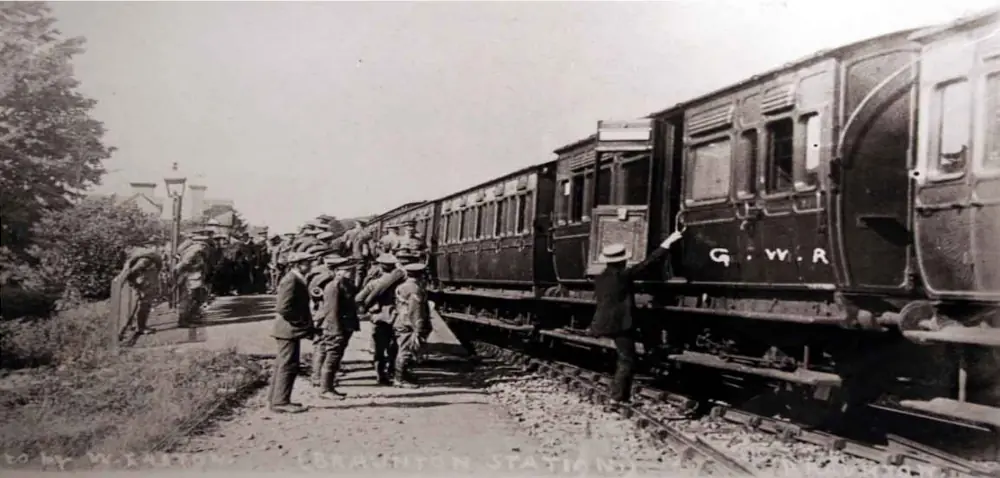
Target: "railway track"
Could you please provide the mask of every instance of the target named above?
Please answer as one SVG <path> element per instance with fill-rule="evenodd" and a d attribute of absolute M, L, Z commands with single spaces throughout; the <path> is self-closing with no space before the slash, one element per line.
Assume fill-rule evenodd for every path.
<path fill-rule="evenodd" d="M 769 435 L 790 446 L 798 442 L 830 454 L 838 453 L 869 462 L 874 466 L 896 467 L 916 471 L 918 476 L 1000 477 L 1000 467 L 972 461 L 901 437 L 889 436 L 888 445 L 877 445 L 849 439 L 781 419 L 763 416 L 716 402 L 709 403 L 710 412 L 702 418 L 697 411 L 702 403 L 688 397 L 647 385 L 635 385 L 632 403 L 621 407 L 618 411 L 667 445 L 680 459 L 681 465 L 704 474 L 738 476 L 759 476 L 762 472 L 750 462 L 732 455 L 725 444 L 717 444 L 709 437 L 719 437 L 721 443 L 726 437 L 748 432 Z M 477 353 L 496 357 L 546 376 L 583 395 L 592 402 L 606 404 L 609 398 L 606 392 L 612 379 L 609 375 L 569 363 L 535 357 L 522 351 L 483 341 L 473 341 Z M 763 462 L 767 457 L 757 457 Z"/>

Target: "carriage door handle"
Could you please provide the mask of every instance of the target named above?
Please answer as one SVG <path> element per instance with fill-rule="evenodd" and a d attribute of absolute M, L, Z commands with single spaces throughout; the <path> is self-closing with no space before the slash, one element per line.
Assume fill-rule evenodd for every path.
<path fill-rule="evenodd" d="M 743 214 L 740 213 L 740 207 L 735 205 L 734 206 L 734 216 L 740 220 L 740 231 L 748 231 L 755 221 L 759 219 L 761 214 L 761 209 L 754 205 L 752 208 L 749 202 L 743 202 Z"/>

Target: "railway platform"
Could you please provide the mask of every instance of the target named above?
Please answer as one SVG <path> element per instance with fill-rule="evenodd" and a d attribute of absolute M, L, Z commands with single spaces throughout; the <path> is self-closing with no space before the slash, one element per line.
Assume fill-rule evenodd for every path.
<path fill-rule="evenodd" d="M 377 385 L 368 344 L 372 324 L 366 321 L 350 341 L 337 389 L 348 395 L 342 400 L 323 400 L 308 381 L 313 344 L 303 341 L 302 359 L 303 369 L 293 391 L 293 401 L 310 407 L 302 414 L 274 414 L 267 409 L 267 386 L 201 432 L 186 439 L 173 453 L 186 457 L 188 470 L 255 472 L 286 471 L 331 473 L 468 475 L 482 473 L 516 475 L 532 474 L 561 475 L 621 476 L 642 456 L 642 470 L 667 470 L 656 448 L 647 448 L 629 434 L 637 431 L 627 419 L 601 411 L 547 385 L 530 392 L 512 376 L 504 374 L 505 362 L 484 364 L 473 359 L 435 310 L 432 314 L 433 329 L 423 358 L 414 371 L 421 388 L 405 389 Z M 275 346 L 270 336 L 274 296 L 219 297 L 204 314 L 204 327 L 178 330 L 161 318 L 151 322 L 157 333 L 141 337 L 135 348 L 168 347 L 178 353 L 197 348 L 234 349 L 239 353 L 259 358 L 259 363 L 269 369 Z M 530 410 L 549 410 L 531 415 Z"/>

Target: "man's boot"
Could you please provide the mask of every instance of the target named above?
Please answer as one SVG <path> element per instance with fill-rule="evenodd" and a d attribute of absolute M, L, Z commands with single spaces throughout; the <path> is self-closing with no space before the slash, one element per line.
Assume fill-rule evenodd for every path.
<path fill-rule="evenodd" d="M 380 361 L 376 363 L 377 381 L 379 385 L 392 385 L 391 375 L 386 364 Z"/>
<path fill-rule="evenodd" d="M 393 381 L 393 386 L 401 388 L 418 388 L 417 384 L 406 379 L 410 375 L 406 369 L 409 367 L 405 366 L 396 370 L 396 374 Z"/>
<path fill-rule="evenodd" d="M 324 370 L 321 375 L 321 382 L 323 390 L 318 397 L 331 400 L 342 400 L 346 395 L 337 391 L 334 389 L 334 373 L 328 370 Z"/>

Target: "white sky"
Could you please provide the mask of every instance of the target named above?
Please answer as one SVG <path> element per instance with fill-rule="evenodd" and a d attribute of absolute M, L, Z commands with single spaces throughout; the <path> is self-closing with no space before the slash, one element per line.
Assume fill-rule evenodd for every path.
<path fill-rule="evenodd" d="M 821 49 L 904 28 L 943 21 L 996 4 L 998 0 L 705 0 L 660 2 L 436 2 L 402 3 L 362 2 L 55 2 L 53 8 L 63 34 L 88 38 L 87 51 L 74 62 L 82 91 L 100 102 L 94 114 L 108 127 L 107 142 L 120 149 L 106 165 L 111 172 L 98 192 L 127 192 L 130 180 L 160 181 L 173 161 L 208 185 L 208 197 L 229 197 L 250 221 L 282 232 L 322 213 L 343 217 L 379 213 L 409 201 L 437 198 L 514 170 L 552 158 L 551 150 L 595 132 L 597 120 L 639 117 Z"/>

